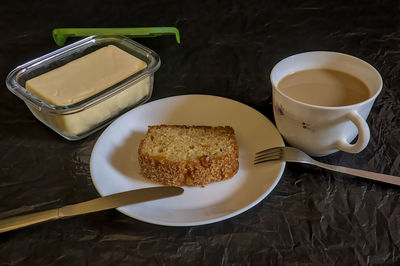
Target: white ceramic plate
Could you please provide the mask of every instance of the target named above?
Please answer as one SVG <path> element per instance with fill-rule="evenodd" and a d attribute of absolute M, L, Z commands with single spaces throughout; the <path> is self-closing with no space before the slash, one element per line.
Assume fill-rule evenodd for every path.
<path fill-rule="evenodd" d="M 203 187 L 184 187 L 184 194 L 175 197 L 126 206 L 117 209 L 123 213 L 136 219 L 155 224 L 173 226 L 188 226 L 206 224 L 223 220 L 239 214 L 254 206 L 266 197 L 273 189 L 279 181 L 285 166 L 285 162 L 271 162 L 253 166 L 254 153 L 266 148 L 285 145 L 275 126 L 267 118 L 257 111 L 246 105 L 226 98 L 204 95 L 185 95 L 161 99 L 140 106 L 126 113 L 111 124 L 99 138 L 92 152 L 91 161 L 91 173 L 94 184 L 99 193 L 103 196 L 132 189 L 159 185 L 143 178 L 139 173 L 139 167 L 137 157 L 137 151 L 140 140 L 144 138 L 148 125 L 167 124 L 208 125 L 212 126 L 227 125 L 234 127 L 239 147 L 239 171 L 234 177 L 228 180 L 207 185 Z"/>

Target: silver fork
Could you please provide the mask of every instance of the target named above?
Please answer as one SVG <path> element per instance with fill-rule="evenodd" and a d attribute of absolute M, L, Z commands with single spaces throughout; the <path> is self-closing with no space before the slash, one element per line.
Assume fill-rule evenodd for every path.
<path fill-rule="evenodd" d="M 343 173 L 361 177 L 373 180 L 392 184 L 396 185 L 400 185 L 400 177 L 394 176 L 362 170 L 354 169 L 340 166 L 336 166 L 320 162 L 313 159 L 309 156 L 303 152 L 295 148 L 289 147 L 276 147 L 261 151 L 256 153 L 254 164 L 257 164 L 269 161 L 280 160 L 280 161 L 293 162 L 304 163 L 314 165 L 330 170 Z"/>

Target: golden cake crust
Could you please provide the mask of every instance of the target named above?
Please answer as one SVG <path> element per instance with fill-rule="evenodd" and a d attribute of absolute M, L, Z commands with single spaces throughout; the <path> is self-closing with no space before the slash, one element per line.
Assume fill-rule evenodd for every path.
<path fill-rule="evenodd" d="M 152 181 L 166 185 L 177 186 L 204 186 L 210 183 L 225 180 L 234 176 L 237 172 L 239 167 L 238 156 L 238 147 L 233 128 L 228 126 L 222 127 L 200 126 L 172 125 L 158 125 L 156 126 L 149 126 L 146 136 L 141 142 L 139 146 L 138 153 L 139 164 L 141 168 L 141 174 Z M 187 130 L 194 129 L 201 129 L 207 131 L 219 131 L 220 134 L 228 134 L 230 148 L 233 151 L 223 156 L 216 156 L 202 155 L 195 159 L 173 161 L 168 159 L 163 156 L 152 156 L 147 153 L 144 146 L 145 140 L 151 138 L 151 131 L 166 128 L 175 128 Z"/>

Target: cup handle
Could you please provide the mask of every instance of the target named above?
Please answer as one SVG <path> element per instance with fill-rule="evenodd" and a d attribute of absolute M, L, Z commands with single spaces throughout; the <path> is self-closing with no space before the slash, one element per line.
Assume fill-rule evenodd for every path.
<path fill-rule="evenodd" d="M 336 148 L 343 151 L 351 153 L 357 153 L 363 150 L 367 145 L 369 141 L 370 137 L 370 131 L 368 125 L 364 119 L 355 111 L 351 111 L 353 112 L 348 113 L 346 117 L 355 124 L 358 130 L 358 139 L 356 143 L 352 144 L 348 143 L 346 139 L 344 138 L 340 140 L 335 143 Z"/>

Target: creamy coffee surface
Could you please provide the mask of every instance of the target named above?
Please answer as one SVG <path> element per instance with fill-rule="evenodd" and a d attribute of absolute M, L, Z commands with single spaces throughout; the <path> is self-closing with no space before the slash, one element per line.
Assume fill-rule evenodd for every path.
<path fill-rule="evenodd" d="M 371 94 L 369 89 L 363 81 L 352 75 L 340 71 L 329 69 L 319 68 L 317 69 L 309 69 L 296 72 L 285 77 L 278 83 L 278 89 L 288 96 L 294 99 L 308 104 L 333 107 L 350 105 L 362 102 L 370 98 Z"/>

